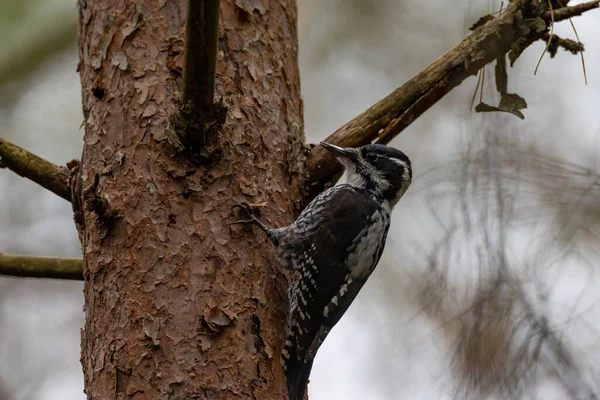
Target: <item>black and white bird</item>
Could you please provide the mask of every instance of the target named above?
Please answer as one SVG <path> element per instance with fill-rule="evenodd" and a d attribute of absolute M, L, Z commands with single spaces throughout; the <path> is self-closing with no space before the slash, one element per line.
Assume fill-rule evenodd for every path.
<path fill-rule="evenodd" d="M 356 148 L 344 148 L 326 143 L 320 144 L 333 153 L 345 168 L 346 182 L 330 188 L 314 199 L 291 225 L 280 228 L 269 228 L 255 217 L 250 206 L 245 203 L 239 204 L 251 218 L 237 223 L 251 223 L 262 229 L 275 246 L 283 264 L 295 271 L 295 277 L 290 289 L 290 332 L 281 356 L 286 373 L 291 400 L 302 400 L 316 353 L 330 331 L 347 310 L 377 265 L 385 245 L 392 210 L 409 187 L 412 179 L 412 167 L 409 159 L 403 152 L 388 146 L 372 144 Z"/>

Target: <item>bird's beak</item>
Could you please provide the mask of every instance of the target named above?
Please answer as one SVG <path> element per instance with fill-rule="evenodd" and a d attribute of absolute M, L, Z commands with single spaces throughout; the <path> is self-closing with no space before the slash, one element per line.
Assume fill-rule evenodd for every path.
<path fill-rule="evenodd" d="M 353 148 L 347 148 L 341 147 L 324 142 L 319 143 L 329 151 L 335 155 L 341 160 L 348 160 L 353 162 L 357 160 L 358 151 Z"/>

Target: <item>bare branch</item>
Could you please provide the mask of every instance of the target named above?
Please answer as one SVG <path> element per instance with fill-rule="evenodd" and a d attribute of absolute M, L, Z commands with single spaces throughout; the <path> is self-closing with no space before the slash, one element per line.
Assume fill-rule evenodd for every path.
<path fill-rule="evenodd" d="M 42 278 L 48 278 L 74 280 L 83 280 L 83 260 L 71 258 L 54 258 L 14 255 L 7 255 L 0 253 L 0 275 L 19 277 Z"/>
<path fill-rule="evenodd" d="M 196 0 L 188 0 L 187 5 L 186 35 L 185 46 L 185 65 L 183 70 L 182 93 L 182 102 L 186 104 L 190 103 L 194 111 L 202 110 L 213 102 L 218 32 L 219 10 L 219 0 L 200 1 Z"/>
<path fill-rule="evenodd" d="M 193 153 L 211 154 L 212 149 L 206 148 L 208 138 L 222 122 L 224 116 L 222 104 L 214 104 L 215 75 L 218 40 L 219 14 L 219 0 L 187 0 L 187 9 L 186 31 L 181 99 L 177 129 L 180 137 L 188 149 Z"/>
<path fill-rule="evenodd" d="M 65 167 L 60 167 L 41 158 L 16 145 L 15 145 L 4 139 L 0 138 L 0 167 L 4 167 L 9 169 L 21 176 L 29 179 L 68 201 L 71 201 L 71 191 L 69 185 L 69 170 Z"/>
<path fill-rule="evenodd" d="M 600 0 L 596 0 L 568 7 L 564 7 L 554 11 L 554 19 L 556 22 L 582 15 L 585 12 L 600 7 Z M 545 19 L 551 17 L 548 13 Z"/>
<path fill-rule="evenodd" d="M 551 15 L 542 7 L 529 7 L 532 0 L 514 0 L 497 18 L 484 18 L 481 24 L 476 24 L 474 31 L 457 46 L 437 60 L 399 88 L 330 135 L 325 141 L 339 146 L 356 147 L 375 141 L 385 144 L 389 142 L 434 104 L 469 76 L 474 75 L 485 65 L 509 52 L 511 61 L 519 55 L 521 51 L 546 33 L 551 24 Z M 324 148 L 317 146 L 310 153 L 308 159 L 308 180 L 307 199 L 310 200 L 339 177 L 342 168 Z M 554 13 L 554 18 L 578 14 L 593 8 L 596 1 L 583 5 L 562 8 Z"/>

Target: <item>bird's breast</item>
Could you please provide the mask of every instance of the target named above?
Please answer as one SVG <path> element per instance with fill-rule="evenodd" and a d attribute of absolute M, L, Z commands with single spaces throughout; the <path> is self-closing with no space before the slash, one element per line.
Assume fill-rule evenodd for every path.
<path fill-rule="evenodd" d="M 348 257 L 346 263 L 352 278 L 363 278 L 371 274 L 378 262 L 384 247 L 390 222 L 389 215 L 383 210 L 377 210 L 371 217 L 370 223 L 361 230 L 348 250 Z"/>

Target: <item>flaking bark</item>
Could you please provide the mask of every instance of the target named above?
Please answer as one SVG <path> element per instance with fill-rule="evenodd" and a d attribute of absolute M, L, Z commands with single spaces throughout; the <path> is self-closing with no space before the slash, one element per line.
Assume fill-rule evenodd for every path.
<path fill-rule="evenodd" d="M 230 210 L 234 202 L 266 203 L 261 217 L 273 226 L 289 223 L 300 204 L 300 185 L 304 162 L 303 133 L 297 53 L 296 7 L 294 0 L 246 2 L 222 1 L 215 92 L 229 111 L 218 142 L 222 157 L 208 166 L 192 166 L 185 157 L 175 158 L 167 137 L 169 116 L 175 111 L 180 92 L 186 2 L 150 0 L 136 2 L 79 0 L 79 46 L 85 133 L 79 192 L 93 187 L 96 198 L 119 216 L 109 228 L 99 225 L 95 210 L 79 205 L 79 228 L 83 240 L 86 324 L 82 334 L 82 358 L 86 392 L 89 399 L 276 399 L 288 396 L 279 359 L 286 330 L 287 304 L 287 281 L 263 235 L 229 224 L 237 218 Z"/>

